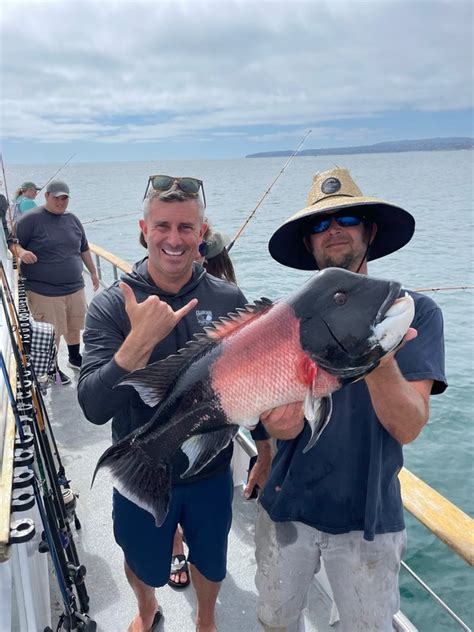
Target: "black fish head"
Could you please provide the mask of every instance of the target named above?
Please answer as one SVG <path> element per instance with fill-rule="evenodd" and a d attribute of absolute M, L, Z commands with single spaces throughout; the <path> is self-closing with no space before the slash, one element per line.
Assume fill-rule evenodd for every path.
<path fill-rule="evenodd" d="M 288 300 L 300 322 L 300 340 L 302 348 L 317 364 L 332 374 L 349 381 L 368 372 L 376 366 L 382 357 L 400 343 L 413 318 L 414 310 L 411 296 L 399 300 L 407 302 L 398 308 L 393 307 L 400 294 L 401 287 L 399 283 L 361 275 L 338 268 L 328 268 L 315 275 Z"/>

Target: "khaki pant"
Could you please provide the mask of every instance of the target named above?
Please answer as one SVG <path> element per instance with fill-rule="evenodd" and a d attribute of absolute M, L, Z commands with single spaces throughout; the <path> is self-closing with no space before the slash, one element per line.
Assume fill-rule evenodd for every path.
<path fill-rule="evenodd" d="M 46 296 L 30 291 L 27 292 L 28 303 L 31 314 L 36 321 L 49 323 L 54 326 L 56 343 L 58 346 L 61 335 L 65 336 L 69 331 L 79 331 L 84 329 L 85 317 L 87 307 L 84 288 L 74 293 L 62 296 Z"/>
<path fill-rule="evenodd" d="M 392 619 L 399 609 L 399 598 L 398 579 L 400 563 L 406 544 L 406 531 L 376 535 L 373 542 L 364 540 L 362 530 L 338 535 L 327 534 L 300 522 L 273 522 L 260 505 L 255 535 L 257 564 L 256 583 L 259 594 L 257 608 L 258 618 L 267 632 L 304 632 L 305 628 L 303 610 L 306 605 L 307 592 L 315 574 L 320 570 L 322 558 L 340 618 L 339 631 L 350 632 L 393 632 Z"/>

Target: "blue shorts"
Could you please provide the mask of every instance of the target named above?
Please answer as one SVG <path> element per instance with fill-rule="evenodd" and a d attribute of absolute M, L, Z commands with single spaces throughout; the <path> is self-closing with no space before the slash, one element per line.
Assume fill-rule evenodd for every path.
<path fill-rule="evenodd" d="M 221 582 L 226 574 L 227 542 L 232 520 L 233 483 L 230 468 L 214 476 L 194 483 L 173 486 L 169 511 L 164 523 L 158 529 L 155 525 L 153 516 L 125 498 L 114 488 L 113 497 L 113 518 L 115 539 L 123 551 L 127 564 L 139 579 L 150 586 L 159 587 L 165 585 L 169 578 L 174 534 L 178 523 L 182 526 L 189 550 L 188 559 L 206 579 L 215 582 Z"/>

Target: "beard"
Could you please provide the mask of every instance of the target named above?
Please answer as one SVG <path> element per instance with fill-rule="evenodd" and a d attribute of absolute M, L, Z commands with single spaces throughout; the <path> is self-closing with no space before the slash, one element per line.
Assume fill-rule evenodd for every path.
<path fill-rule="evenodd" d="M 322 259 L 317 259 L 318 266 L 320 270 L 331 267 L 335 267 L 344 269 L 349 271 L 353 271 L 356 267 L 359 258 L 353 252 L 347 253 L 341 257 L 334 257 L 328 256 Z"/>

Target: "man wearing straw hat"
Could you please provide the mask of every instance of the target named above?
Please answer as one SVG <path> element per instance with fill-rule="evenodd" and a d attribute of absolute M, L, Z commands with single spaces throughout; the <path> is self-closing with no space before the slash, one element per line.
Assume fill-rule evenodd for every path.
<path fill-rule="evenodd" d="M 423 295 L 411 293 L 415 301 L 415 317 L 402 348 L 387 357 L 364 379 L 350 385 L 334 394 L 331 420 L 316 445 L 304 455 L 303 450 L 308 440 L 309 427 L 304 421 L 301 403 L 295 403 L 269 412 L 261 418 L 269 432 L 280 440 L 269 478 L 261 497 L 256 533 L 258 616 L 266 631 L 301 632 L 304 628 L 303 612 L 308 589 L 323 560 L 340 618 L 340 629 L 349 632 L 391 632 L 393 616 L 399 609 L 398 573 L 406 542 L 406 535 L 398 474 L 403 464 L 402 445 L 414 441 L 429 418 L 429 395 L 445 391 L 443 325 L 441 311 L 431 299 Z M 367 261 L 385 256 L 406 245 L 414 233 L 415 219 L 402 208 L 376 198 L 364 196 L 346 169 L 339 168 L 315 175 L 306 207 L 281 225 L 270 238 L 269 247 L 271 256 L 283 265 L 302 270 L 316 270 L 334 266 L 367 275 Z M 291 431 L 280 431 L 281 418 L 294 421 Z"/>

